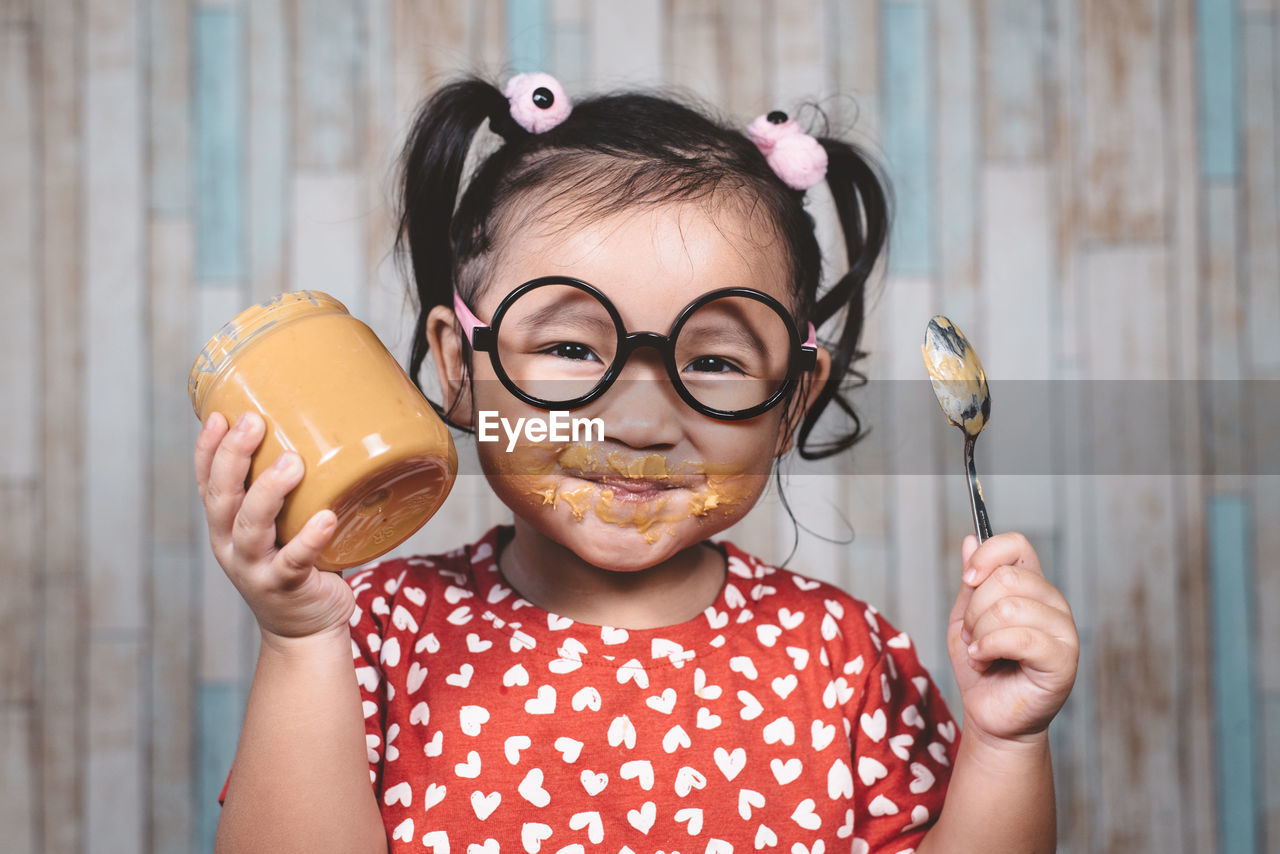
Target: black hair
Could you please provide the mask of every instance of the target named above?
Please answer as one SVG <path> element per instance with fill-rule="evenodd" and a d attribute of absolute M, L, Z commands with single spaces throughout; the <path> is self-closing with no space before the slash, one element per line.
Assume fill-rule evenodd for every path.
<path fill-rule="evenodd" d="M 511 119 L 507 98 L 494 85 L 469 77 L 442 87 L 419 109 L 401 158 L 402 178 L 397 245 L 401 259 L 408 258 L 419 313 L 414 330 L 408 372 L 416 384 L 427 353 L 426 317 L 437 304 L 452 307 L 455 290 L 467 301 L 475 295 L 508 227 L 532 210 L 572 210 L 589 215 L 608 215 L 636 205 L 712 199 L 738 205 L 768 222 L 787 253 L 797 320 L 819 326 L 839 316 L 839 332 L 821 341 L 831 354 L 831 373 L 799 426 L 795 444 L 804 459 L 826 458 L 847 449 L 866 434 L 846 392 L 867 381 L 854 364 L 866 354 L 859 349 L 867 282 L 887 240 L 890 190 L 881 170 L 860 148 L 836 138 L 817 137 L 828 156 L 827 178 L 844 236 L 849 269 L 820 295 L 821 253 L 802 191 L 792 189 L 773 173 L 759 149 L 740 131 L 672 98 L 633 92 L 599 95 L 575 103 L 569 119 L 542 134 L 528 134 Z M 457 197 L 475 134 L 486 122 L 504 141 L 477 165 L 461 198 Z M 852 420 L 852 428 L 818 444 L 810 436 L 822 412 L 832 403 Z M 803 380 L 786 405 L 803 400 Z M 433 404 L 445 419 L 450 414 Z"/>

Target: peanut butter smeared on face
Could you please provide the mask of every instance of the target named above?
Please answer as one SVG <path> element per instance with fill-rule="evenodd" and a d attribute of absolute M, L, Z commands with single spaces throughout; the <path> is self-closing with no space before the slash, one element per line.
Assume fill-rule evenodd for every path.
<path fill-rule="evenodd" d="M 581 522 L 589 511 L 603 522 L 638 531 L 647 543 L 654 543 L 667 529 L 663 525 L 709 515 L 749 499 L 758 487 L 757 478 L 705 461 L 670 464 L 665 456 L 651 452 L 634 458 L 615 450 L 607 452 L 585 444 L 520 443 L 502 460 L 501 471 L 522 493 L 537 499 L 537 505 L 557 508 L 562 501 L 576 521 Z M 633 484 L 641 492 L 647 484 L 656 494 L 645 498 L 626 495 Z M 599 483 L 563 482 L 566 476 Z"/>
<path fill-rule="evenodd" d="M 946 317 L 939 315 L 930 320 L 922 347 L 922 356 L 940 406 L 949 421 L 970 436 L 975 436 L 983 430 L 989 420 L 990 399 L 986 375 L 978 356 L 960 330 Z"/>

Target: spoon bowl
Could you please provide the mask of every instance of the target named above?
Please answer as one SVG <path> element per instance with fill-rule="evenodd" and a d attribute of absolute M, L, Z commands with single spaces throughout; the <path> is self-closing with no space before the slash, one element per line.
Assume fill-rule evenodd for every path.
<path fill-rule="evenodd" d="M 970 489 L 970 502 L 979 543 L 989 538 L 992 533 L 973 457 L 973 451 L 977 436 L 990 420 L 990 397 L 986 374 L 976 353 L 959 328 L 945 316 L 937 315 L 929 321 L 922 346 L 922 356 L 940 407 L 950 423 L 958 427 L 965 435 L 965 467 Z"/>

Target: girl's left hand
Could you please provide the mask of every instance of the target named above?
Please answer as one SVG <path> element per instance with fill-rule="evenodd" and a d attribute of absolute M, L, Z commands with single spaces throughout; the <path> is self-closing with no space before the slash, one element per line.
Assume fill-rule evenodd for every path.
<path fill-rule="evenodd" d="M 1024 536 L 1012 532 L 995 535 L 979 545 L 972 535 L 966 537 L 961 549 L 965 573 L 963 584 L 949 618 L 948 647 L 964 710 L 966 735 L 1018 742 L 1042 736 L 1070 693 L 1076 675 L 1079 647 L 1077 631 L 1067 600 L 1043 575 L 1036 553 Z"/>

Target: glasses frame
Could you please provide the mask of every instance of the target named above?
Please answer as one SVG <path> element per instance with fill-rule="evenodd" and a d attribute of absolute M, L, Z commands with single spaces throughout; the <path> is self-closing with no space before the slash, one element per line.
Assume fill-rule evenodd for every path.
<path fill-rule="evenodd" d="M 659 352 L 674 387 L 683 401 L 700 414 L 726 421 L 746 420 L 761 414 L 776 406 L 794 386 L 801 372 L 812 371 L 816 366 L 816 330 L 812 323 L 808 324 L 806 339 L 802 340 L 795 320 L 787 309 L 774 297 L 752 288 L 740 287 L 721 288 L 701 295 L 682 309 L 666 335 L 648 331 L 632 332 L 627 330 L 614 304 L 596 287 L 582 280 L 560 276 L 543 276 L 523 283 L 505 296 L 488 325 L 479 320 L 456 292 L 453 299 L 455 313 L 473 350 L 488 352 L 493 370 L 506 389 L 524 403 L 546 410 L 574 410 L 595 401 L 607 391 L 621 374 L 632 353 L 643 347 L 651 347 Z M 545 400 L 525 393 L 505 371 L 498 356 L 497 336 L 504 317 L 515 301 L 527 292 L 548 285 L 566 285 L 588 293 L 601 303 L 611 318 L 618 336 L 618 345 L 613 359 L 593 388 L 581 396 L 564 401 Z M 789 334 L 788 376 L 779 389 L 764 401 L 747 409 L 734 411 L 717 409 L 702 404 L 685 388 L 675 361 L 675 340 L 690 316 L 701 307 L 717 299 L 731 296 L 751 298 L 767 306 L 782 318 Z"/>

